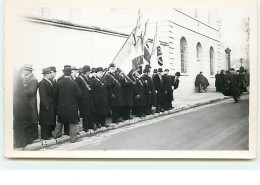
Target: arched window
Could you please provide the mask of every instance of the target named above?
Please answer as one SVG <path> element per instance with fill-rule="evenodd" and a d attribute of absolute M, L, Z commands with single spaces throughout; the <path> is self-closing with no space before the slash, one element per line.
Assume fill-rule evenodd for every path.
<path fill-rule="evenodd" d="M 214 75 L 214 51 L 213 47 L 210 47 L 210 75 Z"/>
<path fill-rule="evenodd" d="M 203 63 L 202 59 L 203 61 L 202 52 L 202 47 L 200 42 L 198 42 L 196 47 L 197 61 L 199 64 L 198 63 L 201 72 L 202 70 L 203 72 Z"/>
<path fill-rule="evenodd" d="M 180 41 L 180 45 L 181 61 L 181 73 L 187 73 L 188 56 L 187 49 L 187 43 L 185 38 L 183 36 Z"/>

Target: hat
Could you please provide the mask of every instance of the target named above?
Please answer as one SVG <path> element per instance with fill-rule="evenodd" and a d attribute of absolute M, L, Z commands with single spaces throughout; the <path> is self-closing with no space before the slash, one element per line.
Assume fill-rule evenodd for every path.
<path fill-rule="evenodd" d="M 91 71 L 92 73 L 96 73 L 97 72 L 97 68 L 92 68 Z"/>
<path fill-rule="evenodd" d="M 162 68 L 158 68 L 158 72 L 163 72 Z"/>
<path fill-rule="evenodd" d="M 176 76 L 181 76 L 180 72 L 176 72 L 175 75 Z"/>
<path fill-rule="evenodd" d="M 102 71 L 103 73 L 103 68 L 102 67 L 98 67 L 96 70 L 96 72 L 98 72 Z"/>
<path fill-rule="evenodd" d="M 48 68 L 52 69 L 51 70 L 51 71 L 56 72 L 56 67 L 52 66 Z"/>
<path fill-rule="evenodd" d="M 157 69 L 155 69 L 154 68 L 153 73 L 157 73 Z"/>
<path fill-rule="evenodd" d="M 82 69 L 82 72 L 90 72 L 90 66 L 86 65 L 84 65 Z"/>
<path fill-rule="evenodd" d="M 46 68 L 42 69 L 42 74 L 50 74 L 51 72 L 51 68 L 47 67 L 49 68 Z"/>
<path fill-rule="evenodd" d="M 83 68 L 79 68 L 78 71 L 78 73 L 82 73 L 83 72 Z"/>
<path fill-rule="evenodd" d="M 32 65 L 30 64 L 24 64 L 24 66 L 20 69 L 23 70 L 28 70 L 33 71 L 34 70 Z"/>
<path fill-rule="evenodd" d="M 71 66 L 71 70 L 79 70 L 75 67 L 77 66 Z"/>
<path fill-rule="evenodd" d="M 146 67 L 144 68 L 150 68 L 152 67 L 148 64 L 144 66 Z"/>
<path fill-rule="evenodd" d="M 147 73 L 151 71 L 150 70 L 149 68 L 145 68 L 143 71 L 143 73 Z"/>
<path fill-rule="evenodd" d="M 69 65 L 65 65 L 63 70 L 64 74 L 67 73 L 65 74 L 70 74 L 72 69 L 71 70 L 71 66 Z"/>
<path fill-rule="evenodd" d="M 169 71 L 169 69 L 165 69 L 164 71 Z"/>
<path fill-rule="evenodd" d="M 200 73 L 203 73 L 201 70 Z"/>
<path fill-rule="evenodd" d="M 111 67 L 116 67 L 114 63 L 112 63 L 108 66 Z"/>

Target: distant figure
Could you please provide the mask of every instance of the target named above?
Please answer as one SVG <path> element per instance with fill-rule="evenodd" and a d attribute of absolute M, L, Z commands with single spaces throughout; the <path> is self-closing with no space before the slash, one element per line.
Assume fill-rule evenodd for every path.
<path fill-rule="evenodd" d="M 200 74 L 197 75 L 195 81 L 195 87 L 199 88 L 198 89 L 199 94 L 200 93 L 204 90 L 206 93 L 207 89 L 208 85 L 209 87 L 209 83 L 207 79 L 202 73 L 201 71 Z"/>

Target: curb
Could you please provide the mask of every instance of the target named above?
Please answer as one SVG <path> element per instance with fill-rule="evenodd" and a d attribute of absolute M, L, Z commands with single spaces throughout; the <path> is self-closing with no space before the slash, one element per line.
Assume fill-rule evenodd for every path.
<path fill-rule="evenodd" d="M 129 125 L 148 120 L 156 118 L 160 116 L 164 116 L 179 112 L 200 106 L 209 104 L 223 100 L 232 98 L 230 97 L 225 96 L 225 97 L 218 98 L 211 100 L 200 102 L 193 104 L 188 104 L 186 105 L 172 110 L 159 113 L 155 113 L 155 114 L 140 118 L 141 117 L 136 117 L 131 120 L 127 120 L 123 122 L 119 122 L 117 125 L 113 124 L 110 125 L 112 126 L 106 127 L 102 127 L 102 128 L 95 131 L 93 130 L 89 130 L 88 132 L 82 131 L 78 133 L 77 137 L 79 138 L 86 137 L 90 137 L 99 133 L 102 133 L 110 130 L 115 129 Z M 47 147 L 63 143 L 70 140 L 70 136 L 64 135 L 61 137 L 56 139 L 44 140 L 34 143 L 28 145 L 24 148 L 21 150 L 28 151 L 32 151 L 41 149 Z"/>

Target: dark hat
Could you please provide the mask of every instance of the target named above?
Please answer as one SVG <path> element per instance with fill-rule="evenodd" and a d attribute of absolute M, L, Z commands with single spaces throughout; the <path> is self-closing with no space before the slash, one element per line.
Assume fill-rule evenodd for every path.
<path fill-rule="evenodd" d="M 21 66 L 21 70 L 28 70 L 33 71 L 34 69 L 33 70 L 33 65 L 29 64 L 24 64 L 24 65 L 22 68 Z"/>
<path fill-rule="evenodd" d="M 89 72 L 90 70 L 90 66 L 86 65 L 84 65 L 82 69 L 82 72 Z"/>
<path fill-rule="evenodd" d="M 145 68 L 150 68 L 152 67 L 148 64 L 149 65 L 145 65 Z"/>
<path fill-rule="evenodd" d="M 102 67 L 98 67 L 96 70 L 96 72 L 98 72 L 102 71 L 103 73 L 103 68 Z"/>
<path fill-rule="evenodd" d="M 111 67 L 116 67 L 114 63 L 112 63 L 108 66 Z"/>
<path fill-rule="evenodd" d="M 181 76 L 180 72 L 176 72 L 175 75 L 176 76 Z"/>
<path fill-rule="evenodd" d="M 143 71 L 143 73 L 149 73 L 150 71 L 150 69 L 149 68 L 145 68 Z"/>
<path fill-rule="evenodd" d="M 200 73 L 203 73 L 201 70 Z"/>
<path fill-rule="evenodd" d="M 163 72 L 162 68 L 158 68 L 158 72 Z"/>
<path fill-rule="evenodd" d="M 79 68 L 78 71 L 78 73 L 82 73 L 83 69 L 84 68 Z"/>
<path fill-rule="evenodd" d="M 67 75 L 71 73 L 71 66 L 69 65 L 65 65 L 63 70 L 64 74 L 68 74 Z"/>
<path fill-rule="evenodd" d="M 71 70 L 79 70 L 75 67 L 77 66 L 71 66 Z"/>
<path fill-rule="evenodd" d="M 48 68 L 52 69 L 51 70 L 51 71 L 56 72 L 56 67 L 52 66 Z"/>
<path fill-rule="evenodd" d="M 157 69 L 155 69 L 154 68 L 153 73 L 157 73 Z"/>
<path fill-rule="evenodd" d="M 164 71 L 169 71 L 169 69 L 165 69 Z"/>
<path fill-rule="evenodd" d="M 51 68 L 46 68 L 42 69 L 42 74 L 50 74 L 51 72 Z"/>
<path fill-rule="evenodd" d="M 97 68 L 92 68 L 91 71 L 92 73 L 96 73 L 97 72 Z"/>

